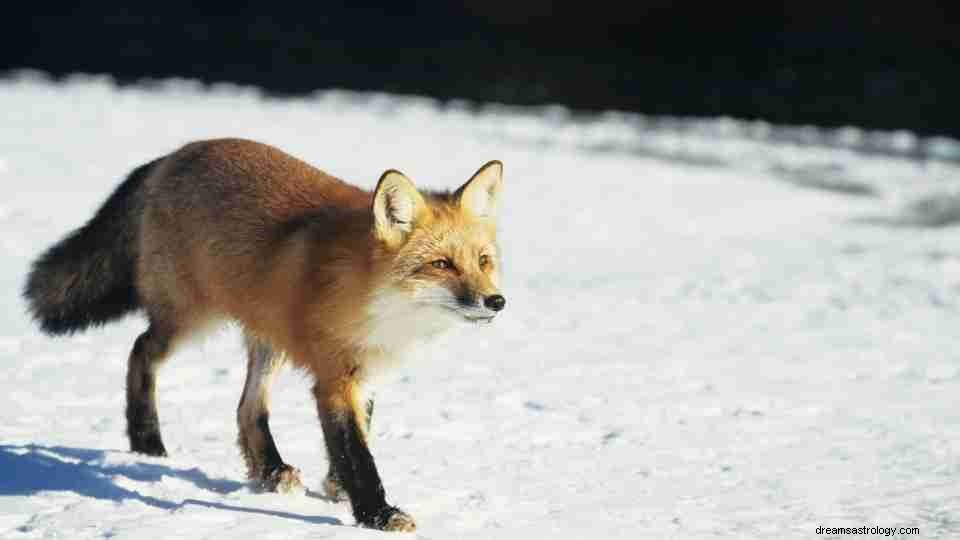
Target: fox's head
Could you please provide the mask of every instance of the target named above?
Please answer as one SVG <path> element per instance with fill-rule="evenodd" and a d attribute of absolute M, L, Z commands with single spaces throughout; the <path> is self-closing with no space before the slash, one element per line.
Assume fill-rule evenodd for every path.
<path fill-rule="evenodd" d="M 391 262 L 387 278 L 391 292 L 415 310 L 430 313 L 437 318 L 463 320 L 476 323 L 490 322 L 505 307 L 506 301 L 499 288 L 501 259 L 496 239 L 498 199 L 502 185 L 502 163 L 493 161 L 483 166 L 461 187 L 453 193 L 420 192 L 406 176 L 395 170 L 385 172 L 378 183 L 373 199 L 374 230 Z"/>

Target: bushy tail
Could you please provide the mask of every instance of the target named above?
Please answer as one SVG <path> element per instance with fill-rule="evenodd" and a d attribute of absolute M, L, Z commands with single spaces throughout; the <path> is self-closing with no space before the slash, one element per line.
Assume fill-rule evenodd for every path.
<path fill-rule="evenodd" d="M 143 210 L 142 184 L 159 159 L 134 170 L 84 226 L 72 232 L 42 255 L 34 262 L 24 290 L 32 314 L 46 333 L 58 335 L 81 331 L 92 325 L 100 325 L 138 309 L 140 304 L 136 287 L 136 264 L 138 257 L 139 220 Z"/>

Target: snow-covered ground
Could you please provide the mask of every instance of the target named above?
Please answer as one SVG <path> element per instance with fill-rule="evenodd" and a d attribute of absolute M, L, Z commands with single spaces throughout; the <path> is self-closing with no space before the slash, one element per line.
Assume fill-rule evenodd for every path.
<path fill-rule="evenodd" d="M 106 78 L 77 77 L 59 84 L 28 74 L 0 81 L 0 340 L 0 538 L 375 538 L 384 533 L 355 528 L 347 506 L 317 496 L 326 466 L 321 434 L 304 375 L 287 371 L 276 386 L 272 425 L 285 460 L 301 468 L 310 492 L 294 496 L 255 493 L 247 487 L 235 441 L 235 411 L 245 367 L 236 329 L 227 329 L 177 354 L 159 375 L 159 408 L 170 459 L 128 454 L 122 413 L 125 358 L 144 321 L 136 318 L 68 339 L 47 339 L 29 321 L 19 294 L 30 259 L 69 230 L 81 224 L 131 168 L 193 139 L 231 135 L 267 141 L 346 179 L 370 188 L 384 168 L 399 168 L 424 186 L 456 187 L 489 158 L 506 162 L 502 227 L 508 308 L 494 326 L 464 329 L 384 376 L 379 386 L 373 450 L 391 501 L 411 512 L 426 539 L 815 538 L 817 526 L 917 526 L 923 538 L 960 538 L 960 142 L 895 133 L 789 128 L 724 120 L 660 119 L 618 114 L 582 118 L 558 108 L 520 109 L 437 104 L 429 100 L 331 92 L 296 100 L 270 100 L 251 89 L 177 81 L 119 90 Z"/>

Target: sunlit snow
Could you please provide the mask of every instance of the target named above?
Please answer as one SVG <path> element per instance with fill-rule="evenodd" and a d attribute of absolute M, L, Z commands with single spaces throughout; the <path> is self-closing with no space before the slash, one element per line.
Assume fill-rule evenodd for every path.
<path fill-rule="evenodd" d="M 137 317 L 69 339 L 48 339 L 29 320 L 19 295 L 31 258 L 87 218 L 130 169 L 194 139 L 237 135 L 273 144 L 349 181 L 371 188 L 383 170 L 397 167 L 424 187 L 455 188 L 488 159 L 505 163 L 502 222 L 507 308 L 495 325 L 461 330 L 381 377 L 372 447 L 391 502 L 413 514 L 425 539 L 814 538 L 816 526 L 919 526 L 922 538 L 960 537 L 960 142 L 948 139 L 844 129 L 790 128 L 724 119 L 679 120 L 620 114 L 580 116 L 560 108 L 520 109 L 331 91 L 300 99 L 270 99 L 251 89 L 174 80 L 118 89 L 108 78 L 84 76 L 55 83 L 33 73 L 0 80 L 0 321 L 0 538 L 375 538 L 383 533 L 356 528 L 348 507 L 318 497 L 327 465 L 307 377 L 287 370 L 276 384 L 271 422 L 283 457 L 303 471 L 307 495 L 257 494 L 246 486 L 236 439 L 235 413 L 246 368 L 237 330 L 228 328 L 177 353 L 159 374 L 159 408 L 169 459 L 128 454 L 123 415 L 125 362 L 143 320 Z"/>

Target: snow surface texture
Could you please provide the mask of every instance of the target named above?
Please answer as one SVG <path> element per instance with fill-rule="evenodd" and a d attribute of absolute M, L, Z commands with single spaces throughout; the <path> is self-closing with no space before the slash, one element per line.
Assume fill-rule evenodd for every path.
<path fill-rule="evenodd" d="M 373 538 L 385 533 L 355 528 L 348 507 L 317 496 L 327 466 L 306 376 L 286 370 L 275 387 L 272 426 L 285 460 L 301 468 L 310 491 L 303 495 L 257 494 L 247 486 L 236 440 L 235 413 L 245 369 L 238 331 L 228 328 L 178 353 L 159 374 L 159 410 L 170 459 L 130 455 L 124 433 L 123 391 L 126 356 L 144 322 L 137 317 L 69 339 L 47 339 L 29 322 L 19 293 L 31 258 L 87 218 L 130 169 L 193 139 L 239 135 L 274 144 L 342 178 L 370 188 L 386 168 L 399 168 L 425 187 L 454 188 L 490 158 L 506 163 L 502 237 L 505 253 L 507 310 L 492 327 L 466 328 L 381 377 L 372 445 L 390 500 L 414 515 L 422 538 L 816 538 L 816 526 L 919 526 L 922 538 L 960 537 L 960 228 L 960 144 L 952 140 L 846 130 L 787 128 L 728 120 L 672 120 L 617 114 L 581 118 L 560 108 L 520 109 L 439 104 L 427 99 L 329 92 L 298 100 L 265 99 L 254 89 L 171 81 L 120 90 L 104 77 L 77 77 L 55 84 L 33 73 L 0 80 L 0 292 L 4 305 L 0 329 L 0 538 Z"/>

